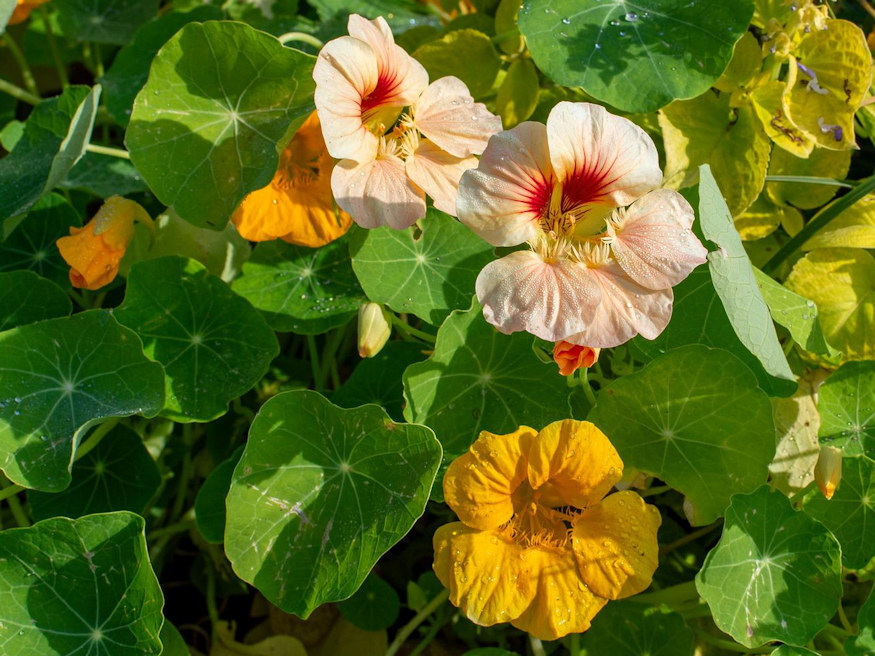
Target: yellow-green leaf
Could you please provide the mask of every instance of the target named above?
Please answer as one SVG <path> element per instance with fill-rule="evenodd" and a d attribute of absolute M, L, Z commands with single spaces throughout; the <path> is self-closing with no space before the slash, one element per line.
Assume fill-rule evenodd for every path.
<path fill-rule="evenodd" d="M 538 103 L 539 87 L 538 75 L 533 63 L 529 60 L 520 59 L 514 62 L 510 67 L 499 89 L 496 102 L 498 112 L 501 117 L 504 128 L 508 129 L 529 118 L 534 111 Z"/>
<path fill-rule="evenodd" d="M 770 143 L 750 107 L 730 108 L 728 93 L 718 96 L 710 91 L 692 100 L 675 102 L 660 111 L 659 122 L 663 132 L 666 155 L 666 187 L 681 188 L 695 184 L 698 180 L 698 166 L 708 163 L 733 216 L 741 213 L 756 199 L 763 187 L 769 158 Z"/>
<path fill-rule="evenodd" d="M 829 149 L 839 150 L 856 148 L 854 136 L 853 116 L 870 85 L 872 59 L 862 30 L 854 24 L 843 20 L 830 20 L 826 29 L 814 31 L 803 38 L 795 52 L 799 64 L 794 66 L 792 58 L 788 82 L 793 81 L 786 103 L 787 117 L 820 146 Z"/>
<path fill-rule="evenodd" d="M 846 177 L 850 166 L 851 154 L 849 150 L 840 151 L 815 148 L 807 159 L 798 157 L 780 148 L 773 149 L 769 165 L 768 176 L 814 176 L 831 178 L 840 180 Z M 766 193 L 776 205 L 791 205 L 800 209 L 811 209 L 819 207 L 830 201 L 838 190 L 838 186 L 795 182 L 766 182 Z"/>
<path fill-rule="evenodd" d="M 428 71 L 429 79 L 433 81 L 445 76 L 455 76 L 465 82 L 474 98 L 479 98 L 490 91 L 500 68 L 500 61 L 488 35 L 473 29 L 453 30 L 441 38 L 427 43 L 416 50 L 413 55 Z"/>
<path fill-rule="evenodd" d="M 753 204 L 740 214 L 734 217 L 734 223 L 742 239 L 746 241 L 758 240 L 767 236 L 776 230 L 779 225 L 783 225 L 789 234 L 795 234 L 802 226 L 803 219 L 801 213 L 796 209 L 790 206 L 780 207 L 772 203 L 765 194 L 761 194 Z"/>
<path fill-rule="evenodd" d="M 751 93 L 750 97 L 754 111 L 769 138 L 778 146 L 799 157 L 807 157 L 814 148 L 814 141 L 788 118 L 785 103 L 786 83 L 776 80 L 758 87 Z"/>
<path fill-rule="evenodd" d="M 814 469 L 820 453 L 818 434 L 820 419 L 812 394 L 811 385 L 801 380 L 799 388 L 791 398 L 771 398 L 775 424 L 777 443 L 775 457 L 769 467 L 772 480 L 776 487 L 788 496 L 805 488 L 814 480 Z"/>
<path fill-rule="evenodd" d="M 875 259 L 866 250 L 846 248 L 816 249 L 797 262 L 785 284 L 790 289 L 814 301 L 818 309 L 824 334 L 830 344 L 844 353 L 847 358 L 853 360 L 875 359 Z"/>
<path fill-rule="evenodd" d="M 870 194 L 857 202 L 836 217 L 829 224 L 803 245 L 804 250 L 832 247 L 845 247 L 871 249 L 875 249 L 875 194 Z"/>
<path fill-rule="evenodd" d="M 751 32 L 745 32 L 741 39 L 736 43 L 732 58 L 729 65 L 719 80 L 714 86 L 721 91 L 731 92 L 738 91 L 747 86 L 760 70 L 762 61 L 762 49 L 756 37 Z"/>

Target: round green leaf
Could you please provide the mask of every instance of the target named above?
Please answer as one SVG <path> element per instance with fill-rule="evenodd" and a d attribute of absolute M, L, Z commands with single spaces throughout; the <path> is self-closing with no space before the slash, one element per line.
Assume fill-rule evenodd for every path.
<path fill-rule="evenodd" d="M 295 246 L 277 240 L 256 246 L 251 258 L 243 267 L 243 276 L 234 281 L 233 289 L 260 310 L 274 330 L 295 332 L 301 334 L 319 334 L 345 324 L 355 315 L 361 303 L 366 300 L 354 275 L 345 242 L 337 241 L 317 249 Z"/>
<path fill-rule="evenodd" d="M 218 278 L 210 275 L 200 263 L 174 255 L 139 263 L 131 268 L 124 302 L 114 311 L 118 321 L 135 331 L 143 341 L 146 354 L 164 365 L 166 374 L 166 401 L 163 414 L 178 421 L 209 421 L 226 413 L 229 402 L 249 390 L 266 372 L 270 362 L 279 352 L 276 337 L 256 310 Z"/>
<path fill-rule="evenodd" d="M 111 654 L 115 656 L 136 656 L 157 655 L 163 651 L 159 635 L 162 625 L 163 594 L 151 566 L 144 534 L 144 519 L 130 512 L 86 516 L 77 520 L 62 518 L 48 519 L 31 527 L 6 530 L 0 533 L 0 638 L 4 653 L 10 656 L 70 656 L 74 654 Z"/>
<path fill-rule="evenodd" d="M 350 408 L 371 403 L 379 405 L 396 421 L 403 421 L 403 393 L 402 376 L 407 367 L 426 358 L 425 347 L 422 343 L 395 341 L 386 344 L 379 354 L 373 357 L 363 359 L 344 383 L 331 397 L 332 402 L 344 408 Z"/>
<path fill-rule="evenodd" d="M 0 274 L 0 332 L 19 326 L 43 320 L 69 315 L 72 310 L 72 304 L 66 293 L 52 282 L 29 271 L 14 271 Z"/>
<path fill-rule="evenodd" d="M 87 191 L 96 196 L 104 198 L 114 195 L 126 196 L 148 191 L 148 187 L 134 166 L 127 160 L 116 157 L 91 152 L 87 152 L 71 170 L 66 178 L 59 186 L 64 189 L 79 189 Z"/>
<path fill-rule="evenodd" d="M 539 429 L 551 422 L 570 417 L 569 394 L 570 390 L 554 364 L 547 364 L 538 359 L 532 348 L 532 336 L 522 332 L 506 335 L 499 333 L 483 319 L 480 306 L 475 302 L 469 311 L 452 313 L 439 329 L 433 355 L 427 361 L 409 366 L 404 375 L 405 417 L 408 421 L 425 424 L 434 430 L 444 448 L 445 463 L 464 452 L 482 430 L 500 434 L 510 432 L 525 424 Z M 440 485 L 436 485 L 433 494 L 440 499 Z"/>
<path fill-rule="evenodd" d="M 208 476 L 198 491 L 195 501 L 195 516 L 198 528 L 208 543 L 219 544 L 223 542 L 226 522 L 226 513 L 225 500 L 231 485 L 233 472 L 242 455 L 243 449 L 241 446 L 226 460 L 220 463 Z"/>
<path fill-rule="evenodd" d="M 136 95 L 147 81 L 150 65 L 161 46 L 186 24 L 197 21 L 216 20 L 223 18 L 223 12 L 218 7 L 207 5 L 198 7 L 186 12 L 169 12 L 142 26 L 131 41 L 115 55 L 112 64 L 100 82 L 104 89 L 104 101 L 107 109 L 120 126 L 127 127 Z"/>
<path fill-rule="evenodd" d="M 587 418 L 601 428 L 614 444 L 626 466 L 652 473 L 686 495 L 693 508 L 691 522 L 698 525 L 710 523 L 724 512 L 733 494 L 752 490 L 767 480 L 769 464 L 775 452 L 774 426 L 769 398 L 758 388 L 751 371 L 729 352 L 695 345 L 675 349 L 654 360 L 643 369 L 614 381 L 599 393 L 597 404 Z"/>
<path fill-rule="evenodd" d="M 186 25 L 162 47 L 152 63 L 147 83 L 136 98 L 125 140 L 132 160 L 158 198 L 185 219 L 197 225 L 221 229 L 247 193 L 269 184 L 278 164 L 278 148 L 293 120 L 312 111 L 312 56 L 282 46 L 275 38 L 237 22 L 212 21 Z"/>
<path fill-rule="evenodd" d="M 505 129 L 511 128 L 530 117 L 537 106 L 540 91 L 537 71 L 533 63 L 527 59 L 518 59 L 511 64 L 499 88 L 496 100 L 496 108 L 502 119 L 502 123 Z"/>
<path fill-rule="evenodd" d="M 358 628 L 367 631 L 378 631 L 390 627 L 397 619 L 400 609 L 400 600 L 396 591 L 381 578 L 371 573 L 359 589 L 349 598 L 339 603 L 338 608 L 345 618 Z"/>
<path fill-rule="evenodd" d="M 170 622 L 165 620 L 159 635 L 163 648 L 161 652 L 161 656 L 191 656 L 191 652 L 185 642 L 178 630 Z"/>
<path fill-rule="evenodd" d="M 863 453 L 870 457 L 875 457 L 875 362 L 867 361 L 847 362 L 830 376 L 818 390 L 818 410 L 821 416 L 821 425 L 819 435 L 822 443 L 826 443 L 843 449 L 845 455 L 854 456 Z"/>
<path fill-rule="evenodd" d="M 236 468 L 227 501 L 226 553 L 239 576 L 257 587 L 273 604 L 305 618 L 322 603 L 347 598 L 359 587 L 379 557 L 406 534 L 423 511 L 441 458 L 441 447 L 428 427 L 393 423 L 376 405 L 344 411 L 311 390 L 281 393 L 266 402 L 253 422 L 243 456 Z"/>
<path fill-rule="evenodd" d="M 59 516 L 75 518 L 90 514 L 124 510 L 141 513 L 161 484 L 162 478 L 157 466 L 137 433 L 122 425 L 113 428 L 94 449 L 75 462 L 72 468 L 72 482 L 65 491 L 57 493 L 33 491 L 27 492 L 32 516 L 36 520 Z"/>
<path fill-rule="evenodd" d="M 60 255 L 55 243 L 58 238 L 68 235 L 70 226 L 81 226 L 81 219 L 76 211 L 63 197 L 56 194 L 48 194 L 38 201 L 30 210 L 25 218 L 5 241 L 0 241 L 0 271 L 31 270 L 69 290 L 69 267 Z"/>
<path fill-rule="evenodd" d="M 140 25 L 154 17 L 158 11 L 159 0 L 54 0 L 53 5 L 57 10 L 59 22 L 66 36 L 83 41 L 123 45 L 132 39 Z"/>
<path fill-rule="evenodd" d="M 638 654 L 650 656 L 689 656 L 693 651 L 693 633 L 679 614 L 663 609 L 629 601 L 620 601 L 607 604 L 594 619 L 591 627 L 582 637 L 581 646 L 589 654 Z"/>
<path fill-rule="evenodd" d="M 519 14 L 519 27 L 538 67 L 560 85 L 583 87 L 587 93 L 622 110 L 630 112 L 651 112 L 677 98 L 692 98 L 708 90 L 725 70 L 732 56 L 734 45 L 745 32 L 753 14 L 753 0 L 714 3 L 706 0 L 526 0 Z"/>
<path fill-rule="evenodd" d="M 728 509 L 721 539 L 709 554 L 696 578 L 697 590 L 710 606 L 716 625 L 746 647 L 753 647 L 775 639 L 796 646 L 808 643 L 827 623 L 837 609 L 842 594 L 840 546 L 825 527 L 805 514 L 794 510 L 787 497 L 764 486 L 750 494 L 734 496 Z"/>
<path fill-rule="evenodd" d="M 74 452 L 86 428 L 103 418 L 139 414 L 149 417 L 156 415 L 164 404 L 164 377 L 162 367 L 146 358 L 137 334 L 120 325 L 108 312 L 93 310 L 72 316 L 26 325 L 0 334 L 0 466 L 11 480 L 25 487 L 47 491 L 61 491 L 71 482 L 70 466 Z"/>
<path fill-rule="evenodd" d="M 848 569 L 863 569 L 875 555 L 875 461 L 864 456 L 843 458 L 841 481 L 832 498 L 828 500 L 819 493 L 805 504 L 805 511 L 830 529 L 842 547 L 842 561 Z"/>
<path fill-rule="evenodd" d="M 353 268 L 368 298 L 374 302 L 383 303 L 398 313 L 412 313 L 437 326 L 444 320 L 451 310 L 469 308 L 475 280 L 481 269 L 493 259 L 493 248 L 455 219 L 436 210 L 430 210 L 426 218 L 416 226 L 401 231 L 385 227 L 369 230 L 356 230 L 352 236 L 350 246 Z"/>

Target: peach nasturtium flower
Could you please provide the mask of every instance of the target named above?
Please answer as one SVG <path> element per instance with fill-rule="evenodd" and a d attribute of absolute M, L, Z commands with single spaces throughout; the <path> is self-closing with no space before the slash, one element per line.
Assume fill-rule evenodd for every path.
<path fill-rule="evenodd" d="M 589 368 L 593 366 L 598 360 L 600 349 L 591 347 L 574 344 L 564 341 L 559 341 L 554 346 L 552 353 L 554 360 L 559 367 L 559 373 L 564 376 L 569 376 L 582 367 Z"/>
<path fill-rule="evenodd" d="M 110 196 L 104 203 L 92 219 L 82 228 L 71 227 L 69 236 L 61 237 L 56 243 L 62 257 L 71 268 L 69 275 L 73 287 L 96 290 L 112 282 L 118 273 L 119 265 L 134 234 L 134 221 L 138 220 L 150 226 L 152 222 L 151 218 L 142 206 L 135 202 L 119 196 Z"/>
<path fill-rule="evenodd" d="M 348 25 L 349 35 L 329 41 L 320 52 L 313 73 L 316 84 L 315 101 L 329 153 L 340 160 L 333 172 L 331 185 L 337 202 L 360 225 L 368 229 L 386 225 L 400 230 L 426 215 L 425 193 L 432 197 L 437 208 L 454 216 L 458 181 L 465 171 L 474 167 L 490 136 L 501 130 L 501 121 L 480 103 L 475 103 L 463 81 L 448 75 L 428 85 L 428 74 L 420 64 L 397 45 L 384 18 L 369 21 L 358 15 L 350 15 Z"/>
<path fill-rule="evenodd" d="M 33 10 L 49 1 L 50 0 L 17 0 L 17 4 L 12 13 L 8 22 L 9 25 L 14 25 L 25 21 Z"/>
<path fill-rule="evenodd" d="M 672 286 L 683 280 L 695 266 L 705 261 L 706 250 L 690 230 L 695 214 L 685 199 L 675 191 L 657 188 L 662 180 L 656 148 L 648 135 L 636 125 L 593 104 L 560 102 L 552 110 L 545 125 L 527 121 L 492 138 L 476 169 L 464 172 L 459 186 L 457 208 L 459 219 L 485 240 L 496 246 L 513 246 L 528 242 L 530 250 L 517 251 L 487 265 L 478 276 L 475 289 L 486 319 L 504 333 L 524 330 L 551 342 L 561 341 L 601 348 L 620 345 L 639 333 L 650 340 L 660 334 L 670 319 L 673 300 Z"/>
<path fill-rule="evenodd" d="M 486 626 L 506 621 L 540 639 L 553 639 L 587 630 L 593 617 L 610 600 L 627 597 L 648 588 L 657 565 L 657 530 L 661 522 L 659 512 L 631 490 L 604 496 L 621 479 L 623 464 L 607 437 L 593 423 L 569 420 L 552 423 L 539 432 L 524 426 L 506 436 L 482 432 L 467 453 L 452 462 L 443 481 L 445 500 L 462 521 L 440 527 L 434 535 L 434 572 L 450 593 L 449 599 L 473 622 Z"/>
<path fill-rule="evenodd" d="M 334 160 L 326 149 L 317 113 L 313 112 L 304 122 L 281 154 L 277 170 L 270 184 L 248 195 L 234 213 L 232 220 L 241 236 L 250 241 L 267 241 L 279 238 L 293 244 L 315 248 L 333 241 L 346 233 L 351 225 L 351 218 L 344 212 L 335 210 L 329 182 Z"/>

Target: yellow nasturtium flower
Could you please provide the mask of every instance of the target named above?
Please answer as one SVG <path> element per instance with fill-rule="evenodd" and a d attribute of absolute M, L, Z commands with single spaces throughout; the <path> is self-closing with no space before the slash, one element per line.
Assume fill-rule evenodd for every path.
<path fill-rule="evenodd" d="M 139 220 L 151 226 L 152 222 L 147 212 L 137 203 L 119 196 L 112 196 L 105 201 L 92 220 L 81 228 L 70 227 L 70 236 L 59 238 L 56 243 L 61 255 L 70 267 L 70 281 L 74 287 L 96 290 L 110 283 L 117 275 L 120 262 L 134 233 L 134 221 Z"/>
<path fill-rule="evenodd" d="M 526 426 L 504 436 L 483 431 L 467 452 L 450 464 L 444 479 L 444 499 L 462 520 L 440 527 L 434 535 L 434 570 L 440 582 L 450 590 L 449 598 L 471 621 L 486 626 L 506 621 L 540 639 L 553 639 L 587 630 L 593 617 L 608 601 L 630 596 L 648 588 L 657 564 L 657 530 L 661 522 L 659 512 L 633 491 L 622 491 L 603 498 L 622 476 L 623 463 L 608 439 L 593 423 L 569 420 L 552 423 L 539 432 Z"/>
<path fill-rule="evenodd" d="M 9 26 L 20 23 L 26 20 L 34 9 L 48 2 L 50 0 L 17 0 L 17 4 L 12 13 L 8 22 Z"/>
<path fill-rule="evenodd" d="M 347 232 L 353 222 L 347 213 L 335 210 L 330 184 L 334 160 L 327 151 L 315 110 L 304 122 L 281 154 L 277 170 L 269 185 L 249 194 L 237 209 L 231 219 L 241 236 L 250 241 L 267 241 L 279 238 L 293 244 L 315 248 L 336 240 Z"/>

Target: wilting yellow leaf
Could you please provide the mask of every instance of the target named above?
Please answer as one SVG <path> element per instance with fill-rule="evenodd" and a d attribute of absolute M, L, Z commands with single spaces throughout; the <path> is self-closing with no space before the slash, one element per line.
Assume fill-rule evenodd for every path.
<path fill-rule="evenodd" d="M 249 645 L 238 642 L 234 639 L 234 630 L 232 624 L 225 622 L 221 622 L 215 626 L 217 640 L 213 645 L 210 652 L 210 656 L 307 656 L 307 652 L 302 643 L 294 637 L 282 635 L 274 635 L 254 645 Z"/>
<path fill-rule="evenodd" d="M 821 147 L 837 150 L 856 148 L 854 136 L 853 117 L 870 85 L 872 59 L 862 30 L 854 24 L 843 20 L 829 20 L 826 29 L 811 32 L 801 40 L 794 53 L 797 63 L 791 59 L 788 82 L 793 84 L 785 104 L 788 117 L 794 124 Z"/>
<path fill-rule="evenodd" d="M 875 194 L 869 194 L 844 211 L 803 245 L 804 250 L 832 247 L 846 247 L 870 249 L 875 249 Z"/>
<path fill-rule="evenodd" d="M 721 91 L 728 92 L 741 91 L 761 71 L 762 51 L 759 43 L 752 33 L 746 31 L 741 39 L 736 43 L 730 63 L 718 81 L 714 86 Z"/>
<path fill-rule="evenodd" d="M 807 157 L 814 147 L 814 141 L 797 127 L 788 117 L 784 100 L 786 83 L 776 80 L 762 85 L 752 91 L 750 97 L 754 111 L 769 138 L 778 146 L 799 157 Z"/>
<path fill-rule="evenodd" d="M 768 170 L 769 176 L 811 176 L 832 178 L 842 180 L 847 174 L 850 166 L 851 150 L 839 151 L 815 148 L 807 159 L 795 156 L 777 147 L 772 153 Z M 810 209 L 822 206 L 830 200 L 838 190 L 837 186 L 806 183 L 782 182 L 766 182 L 766 191 L 770 199 L 778 205 L 790 205 L 802 209 Z"/>
<path fill-rule="evenodd" d="M 766 195 L 762 193 L 749 208 L 742 213 L 734 217 L 735 226 L 743 240 L 748 241 L 758 240 L 769 235 L 780 225 L 784 225 L 790 234 L 794 234 L 802 224 L 802 216 L 794 207 L 778 206 L 771 202 Z"/>
<path fill-rule="evenodd" d="M 666 154 L 665 185 L 677 189 L 698 183 L 698 166 L 708 163 L 733 215 L 739 214 L 752 204 L 763 188 L 769 158 L 770 142 L 749 107 L 730 108 L 730 94 L 716 95 L 710 91 L 696 98 L 684 101 L 675 101 L 659 112 L 659 123 L 662 128 Z"/>
<path fill-rule="evenodd" d="M 875 359 L 875 259 L 866 250 L 849 248 L 825 248 L 815 250 L 809 253 L 795 265 L 785 283 L 788 288 L 814 301 L 818 310 L 824 335 L 831 345 L 841 351 L 848 360 Z"/>

